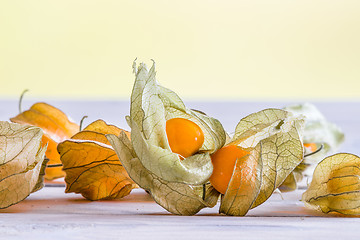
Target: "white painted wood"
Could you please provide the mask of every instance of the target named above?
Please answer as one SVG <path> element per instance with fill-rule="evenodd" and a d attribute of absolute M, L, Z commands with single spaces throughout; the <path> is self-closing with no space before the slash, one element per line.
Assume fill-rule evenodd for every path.
<path fill-rule="evenodd" d="M 349 218 L 322 214 L 306 209 L 300 199 L 304 188 L 291 193 L 275 194 L 262 205 L 250 211 L 246 217 L 230 217 L 218 214 L 218 205 L 211 209 L 204 209 L 194 216 L 179 216 L 171 215 L 155 203 L 147 193 L 140 189 L 136 189 L 128 196 L 123 199 L 115 201 L 89 201 L 76 194 L 64 194 L 64 187 L 52 187 L 48 186 L 32 195 L 22 202 L 6 209 L 0 210 L 0 239 L 182 239 L 316 239 L 356 239 L 360 234 L 360 218 Z M 329 119 L 337 124 L 345 131 L 346 141 L 340 150 L 360 155 L 360 102 L 344 103 L 324 103 L 315 103 Z M 120 126 L 125 124 L 123 117 L 128 111 L 128 102 L 105 101 L 99 102 L 77 102 L 55 101 L 50 103 L 58 107 L 78 121 L 85 115 L 89 116 L 87 123 L 99 118 Z M 240 118 L 252 112 L 269 107 L 280 107 L 286 104 L 278 102 L 236 102 L 224 103 L 190 102 L 191 107 L 199 109 L 222 120 L 226 129 L 231 132 Z M 5 120 L 17 114 L 17 102 L 1 100 L 0 105 L 0 120 Z M 24 110 L 30 106 L 29 102 L 24 102 Z"/>
<path fill-rule="evenodd" d="M 176 216 L 170 214 L 153 202 L 150 196 L 139 188 L 122 200 L 112 201 L 89 201 L 76 194 L 64 194 L 64 187 L 47 187 L 42 190 L 31 195 L 28 199 L 7 209 L 0 210 L 0 239 L 36 239 L 40 238 L 51 239 L 108 239 L 142 239 L 146 238 L 153 239 L 157 238 L 162 239 L 221 239 L 225 238 L 240 239 L 259 239 L 263 238 L 276 239 L 309 239 L 322 238 L 326 236 L 330 239 L 345 239 L 357 237 L 360 232 L 359 226 L 360 219 L 356 218 L 331 217 L 305 209 L 300 200 L 301 190 L 291 193 L 283 194 L 283 200 L 279 194 L 275 194 L 264 204 L 250 211 L 246 217 L 230 217 L 218 214 L 218 205 L 211 209 L 204 209 L 195 216 Z"/>

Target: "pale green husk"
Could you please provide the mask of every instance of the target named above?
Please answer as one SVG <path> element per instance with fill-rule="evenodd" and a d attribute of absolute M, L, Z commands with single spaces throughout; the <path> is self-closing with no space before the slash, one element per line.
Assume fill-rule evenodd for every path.
<path fill-rule="evenodd" d="M 119 137 L 112 135 L 106 135 L 109 141 L 113 147 L 119 158 L 119 159 L 127 171 L 130 177 L 141 187 L 149 192 L 157 203 L 170 212 L 179 215 L 193 215 L 205 207 L 212 207 L 216 205 L 219 195 L 219 193 L 210 185 L 195 185 L 197 186 L 175 182 L 170 182 L 163 179 L 145 168 L 137 156 L 130 141 L 124 132 L 122 132 Z"/>
<path fill-rule="evenodd" d="M 304 129 L 302 133 L 303 143 L 315 143 L 319 145 L 323 144 L 324 148 L 321 152 L 317 154 L 307 158 L 306 157 L 306 161 L 311 162 L 317 163 L 327 155 L 335 152 L 344 140 L 344 134 L 338 126 L 333 123 L 329 122 L 321 112 L 317 109 L 315 105 L 308 103 L 302 103 L 304 104 L 291 105 L 284 108 L 286 110 L 293 113 L 296 116 L 305 116 L 305 125 Z"/>
<path fill-rule="evenodd" d="M 336 151 L 344 140 L 344 134 L 338 126 L 328 121 L 322 113 L 318 110 L 316 106 L 310 103 L 305 103 L 301 104 L 291 105 L 284 108 L 286 110 L 292 112 L 296 116 L 303 116 L 305 119 L 305 127 L 301 133 L 304 144 L 307 143 L 315 143 L 320 151 L 314 154 L 307 156 L 306 155 L 312 152 L 305 148 L 305 157 L 301 164 L 298 166 L 284 184 L 280 187 L 281 191 L 292 191 L 297 189 L 297 183 L 303 179 L 303 176 L 309 176 L 311 177 L 316 166 L 322 159 Z"/>
<path fill-rule="evenodd" d="M 295 117 L 290 113 L 286 111 L 278 109 L 266 109 L 259 112 L 251 114 L 241 120 L 237 126 L 233 139 L 229 144 L 233 144 L 248 150 L 250 154 L 239 160 L 244 162 L 243 166 L 237 162 L 236 166 L 226 192 L 221 202 L 220 212 L 229 215 L 235 215 L 242 216 L 246 214 L 248 210 L 257 206 L 266 201 L 300 163 L 303 159 L 303 144 L 299 132 L 303 128 L 304 120 L 300 117 Z M 243 184 L 252 184 L 250 190 Z M 244 183 L 240 184 L 243 178 Z"/>
<path fill-rule="evenodd" d="M 303 193 L 302 200 L 305 204 L 306 207 L 320 211 L 324 213 L 329 213 L 334 212 L 349 215 L 360 215 L 360 158 L 356 155 L 345 153 L 339 153 L 326 158 L 319 163 L 315 169 L 312 181 L 308 189 Z"/>
<path fill-rule="evenodd" d="M 174 92 L 159 85 L 155 78 L 155 63 L 149 71 L 143 62 L 137 67 L 135 62 L 133 67 L 136 77 L 131 98 L 130 115 L 126 119 L 131 129 L 131 142 L 123 132 L 119 136 L 107 135 L 108 139 L 131 178 L 142 188 L 148 191 L 157 203 L 172 213 L 182 215 L 194 215 L 203 208 L 215 206 L 220 195 L 211 185 L 207 183 L 213 170 L 210 155 L 224 145 L 226 140 L 226 134 L 219 121 L 200 112 L 186 108 L 183 102 Z M 204 134 L 204 142 L 199 151 L 190 157 L 181 160 L 179 155 L 171 151 L 166 134 L 166 121 L 172 118 L 183 118 L 188 119 L 197 124 L 202 130 Z"/>
<path fill-rule="evenodd" d="M 134 150 L 141 163 L 147 170 L 166 181 L 183 183 L 195 185 L 202 184 L 208 180 L 212 172 L 212 166 L 210 154 L 223 146 L 226 139 L 226 135 L 221 123 L 217 120 L 199 112 L 188 109 L 181 100 L 174 92 L 159 85 L 155 78 L 155 65 L 154 63 L 149 71 L 143 62 L 137 67 L 135 62 L 133 67 L 136 77 L 131 98 L 130 116 L 128 122 L 131 128 L 131 137 Z M 179 155 L 171 151 L 167 138 L 165 126 L 167 120 L 176 117 L 185 118 L 190 120 L 197 124 L 203 131 L 205 140 L 198 153 L 183 160 L 180 160 Z"/>
<path fill-rule="evenodd" d="M 41 141 L 43 133 L 41 129 L 37 127 L 0 121 L 0 208 L 5 208 L 24 200 L 29 194 L 43 188 L 43 178 L 46 162 L 44 159 L 45 155 L 46 147 L 42 148 L 41 145 Z"/>

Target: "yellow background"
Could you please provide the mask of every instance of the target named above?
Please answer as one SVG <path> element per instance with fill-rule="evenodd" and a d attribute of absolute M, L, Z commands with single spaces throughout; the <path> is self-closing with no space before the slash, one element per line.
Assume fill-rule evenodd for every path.
<path fill-rule="evenodd" d="M 0 0 L 0 98 L 15 98 L 26 88 L 31 89 L 28 95 L 42 97 L 100 99 L 129 98 L 134 77 L 131 68 L 134 58 L 151 64 L 150 58 L 156 60 L 159 82 L 177 92 L 180 96 L 190 99 L 326 99 L 359 99 L 360 92 L 360 1 L 308 0 L 276 0 L 250 1 L 228 0 L 221 1 L 203 0 L 131 0 L 127 1 L 115 0 L 43 0 L 35 1 Z"/>

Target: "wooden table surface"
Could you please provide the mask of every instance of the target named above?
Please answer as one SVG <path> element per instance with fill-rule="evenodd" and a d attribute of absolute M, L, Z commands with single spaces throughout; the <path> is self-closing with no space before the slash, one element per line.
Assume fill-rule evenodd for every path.
<path fill-rule="evenodd" d="M 360 218 L 342 217 L 322 214 L 306 209 L 300 199 L 305 189 L 300 189 L 291 193 L 275 194 L 263 204 L 252 210 L 244 217 L 230 217 L 218 214 L 218 205 L 213 208 L 204 209 L 194 216 L 178 216 L 172 215 L 156 204 L 147 193 L 140 189 L 136 189 L 128 196 L 120 200 L 112 201 L 89 201 L 76 194 L 65 194 L 63 185 L 58 180 L 59 184 L 49 184 L 41 190 L 31 195 L 24 201 L 8 208 L 0 210 L 0 239 L 183 239 L 269 239 L 356 239 L 360 234 Z M 99 118 L 123 128 L 127 127 L 124 117 L 128 113 L 129 105 L 127 101 L 50 101 L 49 103 L 61 109 L 77 122 L 85 115 L 90 116 L 85 121 L 85 125 Z M 346 137 L 345 143 L 340 148 L 339 152 L 349 152 L 360 155 L 360 100 L 351 102 L 314 102 L 327 118 L 341 127 L 345 133 Z M 232 132 L 239 120 L 248 114 L 265 108 L 274 107 L 280 108 L 285 105 L 293 102 L 187 102 L 188 107 L 201 110 L 221 121 L 227 131 Z M 7 120 L 18 113 L 17 100 L 0 100 L 0 120 Z M 33 102 L 26 100 L 23 104 L 23 109 L 27 109 Z"/>

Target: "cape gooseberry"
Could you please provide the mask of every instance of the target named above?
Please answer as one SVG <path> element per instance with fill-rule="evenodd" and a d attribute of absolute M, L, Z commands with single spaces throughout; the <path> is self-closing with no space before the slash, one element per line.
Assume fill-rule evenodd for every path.
<path fill-rule="evenodd" d="M 199 150 L 203 144 L 204 140 L 204 135 L 202 129 L 198 125 L 191 121 L 187 119 L 181 118 L 173 118 L 166 121 L 166 132 L 171 151 L 180 155 L 184 158 L 191 156 Z"/>
<path fill-rule="evenodd" d="M 317 146 L 316 143 L 305 143 L 303 144 L 305 148 L 306 148 L 312 152 L 315 152 L 317 150 Z"/>
<path fill-rule="evenodd" d="M 228 145 L 216 151 L 212 156 L 211 154 L 211 158 L 213 166 L 213 172 L 210 178 L 210 182 L 215 189 L 220 193 L 225 194 L 227 188 L 233 172 L 235 166 L 236 160 L 250 153 L 241 148 L 234 145 Z"/>

